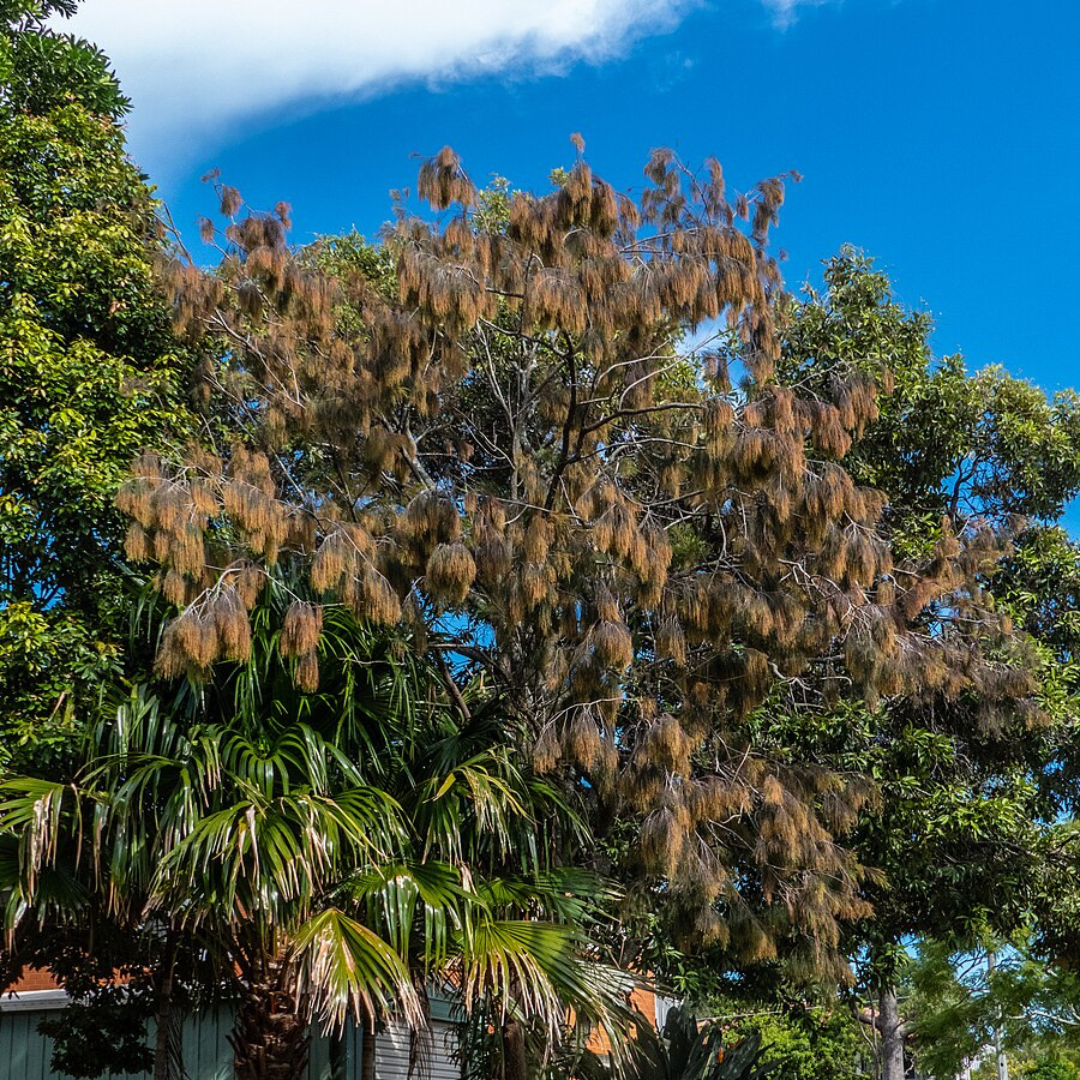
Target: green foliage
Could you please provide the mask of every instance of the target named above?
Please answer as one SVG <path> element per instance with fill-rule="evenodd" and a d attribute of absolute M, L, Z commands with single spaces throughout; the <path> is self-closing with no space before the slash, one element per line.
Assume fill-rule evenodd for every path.
<path fill-rule="evenodd" d="M 0 7 L 0 112 L 6 119 L 20 113 L 43 115 L 72 102 L 76 102 L 92 114 L 117 120 L 131 107 L 109 67 L 109 61 L 98 48 L 83 40 L 49 31 L 44 22 L 52 13 L 69 17 L 75 13 L 78 0 L 5 0 Z"/>
<path fill-rule="evenodd" d="M 477 193 L 477 208 L 474 213 L 477 228 L 495 233 L 504 232 L 510 220 L 510 206 L 513 195 L 510 180 L 495 174 L 487 187 Z"/>
<path fill-rule="evenodd" d="M 397 289 L 396 269 L 387 248 L 370 243 L 359 233 L 355 231 L 338 236 L 320 237 L 301 251 L 298 256 L 301 266 L 316 268 L 335 278 L 347 278 L 352 274 L 358 274 L 365 280 L 375 285 L 383 292 L 389 293 Z M 340 310 L 340 317 L 347 318 L 358 314 L 344 305 Z M 355 327 L 358 331 L 362 326 L 357 322 Z"/>
<path fill-rule="evenodd" d="M 34 761 L 38 768 L 61 769 L 77 733 L 81 717 L 80 700 L 94 687 L 105 685 L 120 672 L 120 648 L 115 642 L 95 640 L 93 632 L 78 615 L 64 611 L 37 611 L 29 601 L 12 602 L 0 611 L 0 686 L 10 710 L 5 716 L 0 753 L 0 762 L 16 768 Z"/>
<path fill-rule="evenodd" d="M 1017 1075 L 1023 1080 L 1080 1080 L 1080 1069 L 1072 1062 L 1056 1057 L 1042 1057 L 1020 1068 Z"/>
<path fill-rule="evenodd" d="M 107 1071 L 111 1075 L 150 1072 L 153 1068 L 153 1054 L 146 1042 L 146 1023 L 149 1011 L 147 1002 L 132 998 L 123 987 L 108 987 L 101 990 L 91 1005 L 74 1001 L 60 1015 L 40 1022 L 37 1029 L 55 1042 L 50 1065 L 52 1070 L 80 1080 L 92 1080 Z"/>
<path fill-rule="evenodd" d="M 805 383 L 827 398 L 842 392 L 844 379 L 856 375 L 876 382 L 885 391 L 879 399 L 879 417 L 858 438 L 843 463 L 860 482 L 886 491 L 899 528 L 917 533 L 944 511 L 962 517 L 985 513 L 998 520 L 1015 513 L 1041 521 L 1059 518 L 1065 504 L 1080 488 L 1080 457 L 1074 452 L 1080 438 L 1080 399 L 1069 390 L 1049 400 L 1041 389 L 992 366 L 970 376 L 959 355 L 935 359 L 927 342 L 933 325 L 925 313 L 906 309 L 893 298 L 888 275 L 874 269 L 873 260 L 847 247 L 825 265 L 826 293 L 809 290 L 804 301 L 793 307 L 778 377 L 785 381 Z"/>
<path fill-rule="evenodd" d="M 68 5 L 12 4 L 0 35 L 0 417 L 0 715 L 0 767 L 41 740 L 57 749 L 64 733 L 79 722 L 102 677 L 114 670 L 126 617 L 116 563 L 123 526 L 112 500 L 132 458 L 145 447 L 184 437 L 191 427 L 179 395 L 183 364 L 171 337 L 170 312 L 154 280 L 153 261 L 159 229 L 150 190 L 126 154 L 119 119 L 127 107 L 101 53 L 44 27 L 40 17 Z"/>
<path fill-rule="evenodd" d="M 1066 969 L 1039 959 L 1022 938 L 1017 944 L 988 944 L 960 953 L 939 942 L 922 942 L 905 971 L 912 1042 L 921 1068 L 935 1076 L 956 1076 L 964 1062 L 988 1056 L 986 1049 L 999 1037 L 1010 1061 L 1028 1057 L 1032 1067 L 1072 1075 L 1072 1066 L 1060 1058 L 1080 1052 L 1080 980 Z"/>
<path fill-rule="evenodd" d="M 832 1080 L 837 1077 L 852 1077 L 859 1074 L 867 1054 L 866 1044 L 858 1030 L 858 1023 L 834 1005 L 816 1008 L 804 1008 L 796 1004 L 789 1009 L 772 1013 L 764 1012 L 739 1023 L 738 1030 L 745 1033 L 755 1032 L 760 1041 L 761 1061 L 772 1068 L 771 1075 L 778 1080 Z"/>

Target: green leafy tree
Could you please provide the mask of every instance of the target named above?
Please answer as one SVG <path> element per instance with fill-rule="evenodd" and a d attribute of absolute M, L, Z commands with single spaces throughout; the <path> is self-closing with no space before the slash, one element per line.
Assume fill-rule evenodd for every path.
<path fill-rule="evenodd" d="M 887 492 L 895 531 L 911 530 L 914 539 L 935 525 L 941 513 L 1002 519 L 1013 513 L 1036 523 L 1054 522 L 1061 514 L 1063 505 L 1080 486 L 1080 465 L 1074 451 L 1080 437 L 1080 404 L 1074 391 L 1062 391 L 1049 400 L 1041 389 L 994 366 L 969 374 L 961 356 L 935 357 L 928 341 L 933 325 L 927 313 L 907 309 L 894 299 L 888 276 L 857 250 L 848 247 L 825 265 L 823 292 L 812 289 L 792 308 L 779 367 L 780 378 L 833 397 L 856 374 L 882 383 L 876 417 L 859 431 L 844 464 L 859 480 Z"/>
<path fill-rule="evenodd" d="M 1080 1068 L 1071 1061 L 1051 1056 L 1044 1056 L 1022 1066 L 1019 1075 L 1025 1080 L 1076 1080 L 1080 1075 Z"/>
<path fill-rule="evenodd" d="M 920 943 L 904 972 L 912 1044 L 919 1067 L 934 1077 L 954 1077 L 981 1059 L 993 1068 L 998 1046 L 1019 1076 L 1061 1073 L 1073 1076 L 1080 1043 L 1080 986 L 1074 973 L 1038 957 L 1024 938 L 1012 943 L 987 942 L 961 953 L 937 942 Z"/>
<path fill-rule="evenodd" d="M 736 1030 L 746 1033 L 755 1032 L 760 1041 L 762 1063 L 771 1067 L 770 1075 L 779 1080 L 831 1080 L 836 1077 L 855 1077 L 866 1075 L 872 1055 L 856 1021 L 840 1001 L 827 1001 L 821 1006 L 809 1006 L 803 1002 L 792 1002 L 786 1008 L 764 1009 L 758 1014 L 737 1022 Z"/>
<path fill-rule="evenodd" d="M 852 841 L 862 862 L 883 872 L 865 886 L 874 911 L 849 946 L 868 960 L 867 978 L 880 997 L 870 1018 L 883 1037 L 883 1052 L 899 1071 L 904 1020 L 896 1000 L 896 980 L 910 935 L 934 935 L 953 942 L 974 941 L 987 925 L 1009 935 L 1028 917 L 1048 827 L 1069 799 L 1066 769 L 1076 699 L 1070 590 L 1077 574 L 1077 551 L 1055 524 L 1080 486 L 1080 403 L 1072 392 L 1048 400 L 1041 390 L 994 367 L 970 376 L 958 356 L 936 361 L 928 345 L 929 319 L 895 303 L 887 277 L 850 249 L 826 265 L 824 293 L 812 292 L 792 310 L 780 366 L 781 378 L 829 396 L 858 374 L 875 380 L 882 388 L 877 415 L 856 433 L 844 463 L 854 476 L 887 492 L 886 521 L 898 550 L 924 550 L 942 541 L 942 522 L 994 521 L 1012 534 L 1011 553 L 977 584 L 989 604 L 1025 633 L 1042 719 L 1033 725 L 1020 713 L 987 715 L 971 697 L 868 700 L 840 713 L 824 714 L 816 734 L 811 725 L 763 720 L 780 747 L 798 756 L 853 768 L 873 781 L 877 796 L 861 814 Z"/>
<path fill-rule="evenodd" d="M 155 280 L 153 267 L 159 232 L 154 203 L 144 178 L 126 156 L 121 121 L 128 107 L 105 57 L 95 47 L 49 28 L 47 16 L 72 13 L 73 3 L 13 2 L 0 7 L 0 382 L 0 715 L 0 764 L 59 752 L 99 686 L 121 667 L 125 622 L 118 560 L 123 527 L 112 500 L 131 459 L 147 446 L 164 446 L 190 429 L 180 395 L 184 366 L 171 334 L 169 307 Z"/>

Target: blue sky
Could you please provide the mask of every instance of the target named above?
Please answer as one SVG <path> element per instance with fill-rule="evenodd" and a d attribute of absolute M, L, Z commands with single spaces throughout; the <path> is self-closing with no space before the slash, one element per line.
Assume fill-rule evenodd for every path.
<path fill-rule="evenodd" d="M 775 241 L 789 252 L 788 281 L 801 282 L 846 241 L 866 249 L 891 273 L 901 299 L 935 313 L 938 352 L 964 351 L 974 368 L 996 361 L 1052 390 L 1078 383 L 1075 312 L 1080 291 L 1080 217 L 1075 204 L 1080 174 L 1080 5 L 1072 0 L 553 0 L 458 0 L 453 6 L 433 0 L 232 0 L 87 0 L 75 26 L 110 53 L 136 106 L 129 126 L 133 150 L 193 242 L 195 218 L 214 206 L 200 176 L 214 166 L 257 207 L 285 198 L 295 206 L 294 240 L 356 227 L 371 236 L 389 213 L 388 190 L 413 183 L 419 160 L 449 142 L 477 181 L 499 172 L 521 187 L 544 188 L 550 168 L 573 160 L 569 134 L 581 131 L 592 167 L 621 189 L 635 188 L 650 148 L 670 144 L 691 165 L 715 153 L 733 187 L 748 188 L 759 178 L 794 167 L 805 179 L 791 190 Z"/>

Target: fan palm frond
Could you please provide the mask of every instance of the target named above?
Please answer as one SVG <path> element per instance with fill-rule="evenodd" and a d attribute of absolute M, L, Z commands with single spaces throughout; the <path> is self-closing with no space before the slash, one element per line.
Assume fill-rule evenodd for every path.
<path fill-rule="evenodd" d="M 291 960 L 300 989 L 309 996 L 316 1012 L 329 1026 L 340 1027 L 350 1012 L 358 1018 L 362 1015 L 398 1014 L 413 1026 L 423 1026 L 423 1010 L 408 967 L 393 947 L 362 923 L 337 908 L 329 907 L 318 912 L 299 926 L 294 934 Z"/>

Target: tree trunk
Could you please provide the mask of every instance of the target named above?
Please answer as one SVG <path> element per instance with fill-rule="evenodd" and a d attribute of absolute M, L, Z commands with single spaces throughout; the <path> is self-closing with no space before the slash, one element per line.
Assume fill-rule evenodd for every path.
<path fill-rule="evenodd" d="M 157 992 L 156 1031 L 154 1057 L 153 1080 L 170 1080 L 172 1075 L 171 1062 L 171 1046 L 173 1019 L 173 976 L 175 963 L 176 941 L 175 934 L 171 930 L 167 933 L 161 981 Z"/>
<path fill-rule="evenodd" d="M 365 1021 L 362 1031 L 360 1068 L 360 1080 L 376 1080 L 376 1036 L 374 1019 L 365 1009 Z"/>
<path fill-rule="evenodd" d="M 879 1015 L 878 1022 L 881 1039 L 881 1080 L 904 1080 L 905 1074 L 903 1045 L 904 1027 L 900 1016 L 896 988 L 888 985 L 879 992 Z"/>
<path fill-rule="evenodd" d="M 998 1080 L 1009 1080 L 1008 1060 L 1004 1049 L 1002 1037 L 1002 1023 L 1000 1017 L 994 1028 L 994 1041 Z M 992 978 L 997 962 L 996 952 L 991 949 L 987 955 L 987 962 L 988 972 Z"/>
<path fill-rule="evenodd" d="M 503 1056 L 503 1080 L 527 1080 L 527 1070 L 524 1029 L 519 1021 L 513 1018 L 509 1018 L 503 1023 L 502 1030 Z"/>
<path fill-rule="evenodd" d="M 229 1041 L 234 1053 L 234 1068 L 236 1080 L 303 1080 L 308 1066 L 310 1036 L 309 1023 L 300 1003 L 285 983 L 285 966 L 280 960 L 269 963 L 265 980 L 252 982 L 243 994 Z"/>

